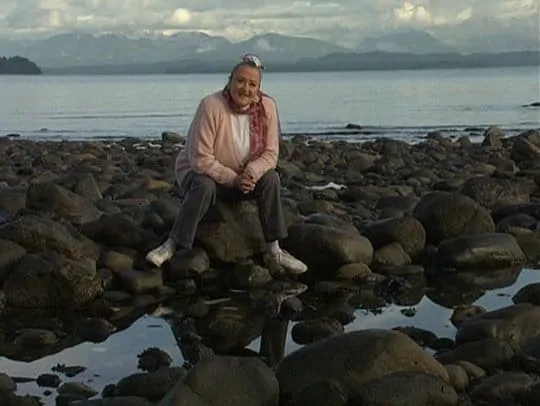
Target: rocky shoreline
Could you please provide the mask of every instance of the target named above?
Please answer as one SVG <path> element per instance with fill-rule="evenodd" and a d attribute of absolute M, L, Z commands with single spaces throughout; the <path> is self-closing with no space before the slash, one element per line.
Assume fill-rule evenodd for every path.
<path fill-rule="evenodd" d="M 171 167 L 184 137 L 165 132 L 160 141 L 125 140 L 118 142 L 37 142 L 6 137 L 0 139 L 0 356 L 27 363 L 85 342 L 101 342 L 132 324 L 141 315 L 162 304 L 170 310 L 163 316 L 169 323 L 186 363 L 175 367 L 169 354 L 155 347 L 138 354 L 139 371 L 107 386 L 101 394 L 76 379 L 80 368 L 59 365 L 49 374 L 22 379 L 0 374 L 0 405 L 39 405 L 42 399 L 16 394 L 17 382 L 32 381 L 55 396 L 56 405 L 103 406 L 128 405 L 206 406 L 397 405 L 429 406 L 540 405 L 540 284 L 527 285 L 513 296 L 513 306 L 489 311 L 472 303 L 487 289 L 513 284 L 523 267 L 537 268 L 540 257 L 540 202 L 540 133 L 534 130 L 509 138 L 494 127 L 487 129 L 482 144 L 473 144 L 465 137 L 453 140 L 434 133 L 417 145 L 386 139 L 362 143 L 322 142 L 300 136 L 282 142 L 279 162 L 289 235 L 283 246 L 309 264 L 309 272 L 295 280 L 261 259 L 262 242 L 255 204 L 247 201 L 235 206 L 218 203 L 200 226 L 196 248 L 185 257 L 175 257 L 162 269 L 153 269 L 143 260 L 147 251 L 162 242 L 171 225 L 180 202 Z M 454 311 L 450 322 L 458 329 L 454 339 L 437 337 L 434 333 L 411 327 L 346 331 L 359 308 L 374 312 L 391 302 L 413 308 L 424 296 Z M 287 355 L 282 352 L 289 322 L 293 322 L 292 339 L 303 347 Z M 261 336 L 260 354 L 245 348 Z M 330 182 L 345 186 L 341 188 L 323 187 Z"/>

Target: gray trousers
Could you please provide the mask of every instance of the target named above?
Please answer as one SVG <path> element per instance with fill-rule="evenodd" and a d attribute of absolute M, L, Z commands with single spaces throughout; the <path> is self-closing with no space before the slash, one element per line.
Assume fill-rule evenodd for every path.
<path fill-rule="evenodd" d="M 217 183 L 207 175 L 202 175 L 191 171 L 186 174 L 180 186 L 184 195 L 184 198 L 169 237 L 176 243 L 177 247 L 188 249 L 192 248 L 198 225 L 211 206 L 215 204 L 217 198 L 225 200 L 256 200 L 263 234 L 266 242 L 272 242 L 287 237 L 287 231 L 281 201 L 281 184 L 279 176 L 276 171 L 270 170 L 261 177 L 252 192 L 245 194 L 239 189 L 226 187 Z"/>

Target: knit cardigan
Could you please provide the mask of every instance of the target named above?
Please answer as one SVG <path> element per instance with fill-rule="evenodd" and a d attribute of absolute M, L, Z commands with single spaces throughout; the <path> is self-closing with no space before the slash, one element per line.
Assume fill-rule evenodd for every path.
<path fill-rule="evenodd" d="M 267 146 L 263 153 L 257 158 L 249 161 L 244 165 L 238 153 L 233 132 L 231 117 L 232 113 L 228 106 L 226 101 L 220 91 L 203 98 L 200 102 L 188 131 L 186 144 L 176 157 L 175 172 L 177 182 L 180 186 L 184 177 L 190 170 L 200 174 L 208 175 L 218 183 L 227 186 L 232 186 L 236 177 L 244 171 L 252 176 L 257 182 L 268 170 L 276 168 L 279 151 L 279 135 L 280 131 L 275 101 L 268 97 L 262 97 L 268 121 Z"/>

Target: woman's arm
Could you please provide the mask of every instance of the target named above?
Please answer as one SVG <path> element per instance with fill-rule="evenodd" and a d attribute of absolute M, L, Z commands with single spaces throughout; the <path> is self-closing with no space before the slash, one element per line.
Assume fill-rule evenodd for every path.
<path fill-rule="evenodd" d="M 234 170 L 223 165 L 214 157 L 214 143 L 216 138 L 218 125 L 217 124 L 219 111 L 214 101 L 206 97 L 200 103 L 196 112 L 193 120 L 189 129 L 187 145 L 190 164 L 194 171 L 200 174 L 208 175 L 218 183 L 223 185 L 232 186 L 238 174 Z"/>
<path fill-rule="evenodd" d="M 276 104 L 272 98 L 265 98 L 265 107 L 268 119 L 268 124 L 267 143 L 266 148 L 260 156 L 247 164 L 244 173 L 248 174 L 256 183 L 268 170 L 276 168 L 279 152 L 279 148 L 280 128 Z"/>

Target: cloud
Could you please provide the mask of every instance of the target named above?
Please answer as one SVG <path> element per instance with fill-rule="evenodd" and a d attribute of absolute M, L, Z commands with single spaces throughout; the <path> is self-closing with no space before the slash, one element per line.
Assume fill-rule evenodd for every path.
<path fill-rule="evenodd" d="M 273 31 L 291 35 L 312 35 L 330 38 L 332 33 L 336 33 L 343 29 L 359 37 L 385 29 L 392 29 L 404 27 L 422 28 L 457 24 L 466 20 L 486 17 L 504 19 L 514 19 L 533 15 L 539 11 L 539 0 L 334 0 L 186 0 L 180 2 L 175 0 L 0 0 L 0 37 L 27 35 L 34 33 L 46 33 L 51 34 L 76 30 L 93 33 L 108 32 L 176 32 L 173 30 L 199 30 L 213 34 L 224 35 L 232 39 L 240 39 L 247 36 Z"/>

